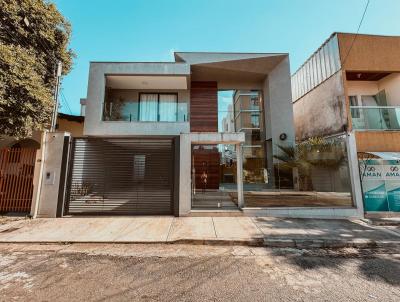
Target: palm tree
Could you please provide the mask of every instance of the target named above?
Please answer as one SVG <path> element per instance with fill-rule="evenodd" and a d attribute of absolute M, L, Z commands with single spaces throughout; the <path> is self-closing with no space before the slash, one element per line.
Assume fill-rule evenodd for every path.
<path fill-rule="evenodd" d="M 311 175 L 312 167 L 328 167 L 332 169 L 337 169 L 342 164 L 346 157 L 346 153 L 340 141 L 333 140 L 329 140 L 319 137 L 314 137 L 293 146 L 289 146 L 277 145 L 280 151 L 279 154 L 275 154 L 274 157 L 280 161 L 279 168 L 290 170 L 297 169 L 298 173 L 300 190 L 309 191 L 313 190 Z"/>

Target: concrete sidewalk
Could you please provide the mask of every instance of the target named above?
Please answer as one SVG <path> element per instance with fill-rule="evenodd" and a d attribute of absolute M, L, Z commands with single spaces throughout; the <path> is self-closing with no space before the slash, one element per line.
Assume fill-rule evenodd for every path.
<path fill-rule="evenodd" d="M 50 219 L 20 220 L 5 224 L 0 226 L 0 243 L 143 243 L 179 243 L 232 245 L 237 244 L 261 246 L 310 248 L 329 247 L 347 247 L 400 246 L 400 234 L 393 232 L 382 227 L 369 225 L 361 221 L 310 219 L 298 219 L 263 217 L 175 217 L 147 216 L 145 217 L 81 217 Z"/>

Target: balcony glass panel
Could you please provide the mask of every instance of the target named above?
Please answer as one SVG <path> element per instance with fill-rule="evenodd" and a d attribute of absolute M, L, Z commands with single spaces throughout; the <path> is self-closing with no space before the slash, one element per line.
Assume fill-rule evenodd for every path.
<path fill-rule="evenodd" d="M 187 122 L 189 120 L 188 111 L 188 104 L 185 102 L 178 102 L 178 109 L 177 118 L 177 122 Z"/>
<path fill-rule="evenodd" d="M 261 112 L 259 111 L 252 111 L 248 110 L 250 111 L 243 111 L 239 114 L 236 116 L 235 121 L 237 126 L 236 128 L 240 131 L 244 129 L 258 129 L 262 128 L 262 119 Z"/>
<path fill-rule="evenodd" d="M 245 133 L 245 145 L 259 145 L 263 144 L 264 139 L 262 137 L 263 134 L 261 130 L 259 129 L 244 129 L 246 130 L 241 131 Z"/>
<path fill-rule="evenodd" d="M 218 132 L 235 132 L 234 117 L 234 109 L 233 98 L 234 90 L 219 90 L 218 93 Z"/>
<path fill-rule="evenodd" d="M 159 120 L 162 121 L 167 121 L 172 122 L 177 120 L 177 95 L 171 94 L 160 94 L 159 101 Z"/>
<path fill-rule="evenodd" d="M 116 121 L 139 122 L 186 122 L 189 120 L 188 113 L 188 102 L 182 100 L 178 100 L 178 94 L 172 93 L 159 94 L 157 93 L 136 93 L 136 100 L 125 96 L 111 97 L 106 98 L 106 102 L 104 103 L 103 116 L 103 121 Z"/>
<path fill-rule="evenodd" d="M 354 129 L 365 130 L 400 130 L 400 107 L 368 107 L 352 106 L 350 107 L 352 119 L 352 124 Z"/>

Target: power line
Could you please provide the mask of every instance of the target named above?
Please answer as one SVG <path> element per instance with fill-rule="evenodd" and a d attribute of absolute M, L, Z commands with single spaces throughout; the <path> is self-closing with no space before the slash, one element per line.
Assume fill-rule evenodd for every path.
<path fill-rule="evenodd" d="M 61 93 L 62 99 L 64 103 L 71 115 L 72 115 L 72 111 L 70 107 L 67 99 L 64 94 L 62 90 L 61 89 Z"/>
<path fill-rule="evenodd" d="M 368 9 L 370 2 L 370 0 L 367 0 L 363 14 L 358 26 L 356 33 L 354 37 L 351 45 L 342 63 L 342 66 L 345 66 L 345 63 L 354 45 L 359 33 L 359 31 L 366 15 L 366 13 Z"/>
<path fill-rule="evenodd" d="M 61 98 L 61 103 L 59 107 L 59 109 L 63 109 L 64 107 L 68 109 L 68 108 L 63 98 Z M 57 114 L 60 112 L 58 109 Z M 66 111 L 65 113 L 67 113 Z"/>

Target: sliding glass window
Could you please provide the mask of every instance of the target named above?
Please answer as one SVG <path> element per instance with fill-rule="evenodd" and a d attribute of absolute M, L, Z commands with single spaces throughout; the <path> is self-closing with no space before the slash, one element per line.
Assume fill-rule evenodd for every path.
<path fill-rule="evenodd" d="M 180 99 L 178 96 L 178 92 L 158 92 L 150 91 L 142 92 L 132 89 L 112 89 L 106 87 L 103 111 L 103 120 L 108 121 L 148 122 L 186 122 L 189 120 L 188 115 L 188 100 Z"/>
<path fill-rule="evenodd" d="M 139 110 L 140 114 L 140 121 L 162 121 L 173 122 L 177 121 L 178 99 L 177 94 L 167 94 L 145 93 L 140 93 L 140 106 Z"/>
<path fill-rule="evenodd" d="M 175 94 L 160 94 L 159 97 L 159 120 L 162 121 L 168 121 L 172 122 L 177 121 L 177 95 Z"/>
<path fill-rule="evenodd" d="M 147 93 L 145 94 L 140 94 L 140 105 L 139 110 L 140 116 L 139 120 L 142 121 L 157 121 L 158 119 L 158 94 L 151 94 Z"/>

